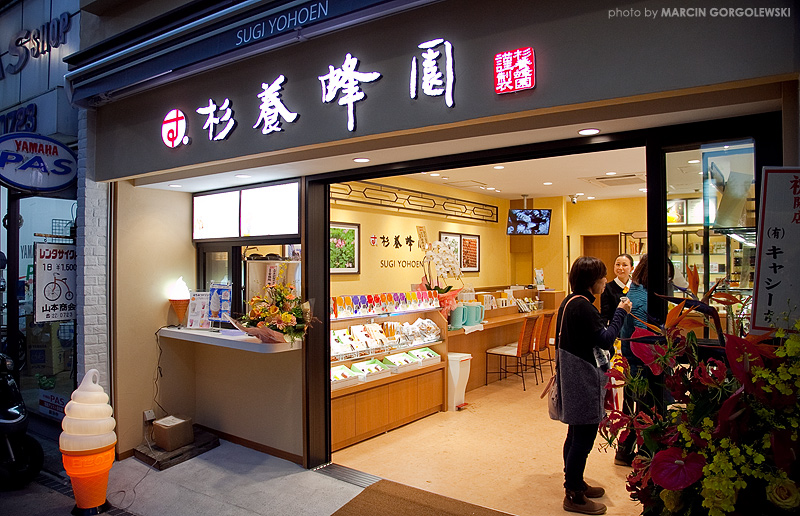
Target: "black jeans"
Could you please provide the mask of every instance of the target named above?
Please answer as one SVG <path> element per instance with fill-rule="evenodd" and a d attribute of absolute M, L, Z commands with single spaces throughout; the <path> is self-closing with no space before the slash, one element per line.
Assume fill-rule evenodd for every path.
<path fill-rule="evenodd" d="M 565 489 L 575 491 L 583 491 L 585 486 L 583 476 L 588 456 L 591 451 L 598 432 L 599 424 L 588 424 L 584 425 L 569 425 L 563 451 L 565 479 L 564 485 Z"/>

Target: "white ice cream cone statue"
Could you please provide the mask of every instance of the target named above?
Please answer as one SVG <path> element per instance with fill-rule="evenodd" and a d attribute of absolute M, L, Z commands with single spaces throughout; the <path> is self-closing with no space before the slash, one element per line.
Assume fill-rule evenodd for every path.
<path fill-rule="evenodd" d="M 90 369 L 86 374 L 80 385 L 71 395 L 71 400 L 66 406 L 59 443 L 65 470 L 71 480 L 78 513 L 82 510 L 87 514 L 97 514 L 104 511 L 108 505 L 106 499 L 108 475 L 115 458 L 116 435 L 114 431 L 115 421 L 112 415 L 112 408 L 108 403 L 108 396 L 99 384 L 99 372 L 95 369 Z"/>
<path fill-rule="evenodd" d="M 187 311 L 190 299 L 190 291 L 181 276 L 170 289 L 169 294 L 169 300 L 172 307 L 175 312 L 178 319 L 178 325 L 181 326 Z"/>

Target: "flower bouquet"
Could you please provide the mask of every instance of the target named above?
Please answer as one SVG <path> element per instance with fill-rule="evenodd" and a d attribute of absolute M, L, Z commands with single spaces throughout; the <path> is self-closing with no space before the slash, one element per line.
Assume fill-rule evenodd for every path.
<path fill-rule="evenodd" d="M 238 321 L 228 317 L 229 322 L 242 331 L 259 338 L 263 343 L 278 343 L 291 342 L 302 339 L 311 324 L 312 320 L 310 303 L 301 301 L 296 295 L 293 286 L 279 284 L 265 286 L 262 295 L 253 297 L 249 303 L 250 311 Z"/>
<path fill-rule="evenodd" d="M 699 344 L 692 327 L 694 323 L 686 315 L 694 310 L 710 316 L 718 328 L 718 318 L 707 301 L 730 303 L 738 300 L 726 294 L 714 294 L 712 288 L 702 300 L 694 299 L 666 298 L 678 303 L 668 314 L 664 324 L 645 323 L 650 331 L 638 328 L 631 338 L 631 350 L 659 380 L 652 384 L 630 369 L 625 359 L 620 357 L 621 368 L 607 372 L 616 382 L 626 384 L 639 402 L 664 388 L 671 402 L 667 405 L 639 406 L 639 412 L 632 416 L 612 410 L 601 424 L 601 432 L 610 446 L 624 442 L 630 432 L 635 432 L 638 452 L 627 480 L 627 489 L 642 505 L 642 515 L 772 515 L 797 514 L 800 509 L 799 473 L 796 459 L 800 450 L 800 334 L 777 331 L 778 345 L 764 344 L 776 334 L 741 337 L 726 335 L 722 338 L 723 347 L 705 348 Z M 793 327 L 800 332 L 800 320 Z"/>
<path fill-rule="evenodd" d="M 433 241 L 426 252 L 422 262 L 425 274 L 421 279 L 421 283 L 428 291 L 436 291 L 439 299 L 440 311 L 446 318 L 456 306 L 456 297 L 461 289 L 452 290 L 452 285 L 447 285 L 446 280 L 449 275 L 460 280 L 461 274 L 459 258 L 455 250 L 440 241 Z"/>

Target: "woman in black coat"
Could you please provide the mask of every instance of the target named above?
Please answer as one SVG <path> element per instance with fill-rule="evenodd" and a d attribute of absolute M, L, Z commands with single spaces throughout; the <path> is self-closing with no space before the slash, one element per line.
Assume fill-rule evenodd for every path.
<path fill-rule="evenodd" d="M 562 408 L 560 420 L 568 425 L 568 431 L 564 446 L 565 496 L 563 507 L 566 511 L 588 514 L 604 514 L 607 506 L 589 499 L 604 496 L 604 488 L 588 486 L 583 477 L 587 460 L 595 440 L 600 422 L 605 415 L 604 402 L 607 380 L 603 370 L 608 368 L 607 362 L 601 367 L 595 357 L 595 348 L 613 353 L 613 346 L 626 315 L 630 312 L 631 304 L 627 299 L 619 303 L 608 327 L 593 303 L 596 297 L 603 292 L 606 284 L 606 267 L 601 260 L 593 257 L 579 257 L 574 263 L 569 274 L 569 281 L 572 292 L 560 305 L 557 321 L 558 382 Z"/>

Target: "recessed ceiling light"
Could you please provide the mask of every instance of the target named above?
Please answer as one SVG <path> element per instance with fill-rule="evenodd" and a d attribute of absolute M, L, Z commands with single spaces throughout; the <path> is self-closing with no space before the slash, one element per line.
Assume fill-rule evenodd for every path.
<path fill-rule="evenodd" d="M 543 185 L 548 186 L 552 185 L 554 183 L 550 182 L 544 182 Z"/>
<path fill-rule="evenodd" d="M 700 162 L 700 160 L 698 159 L 693 159 L 688 161 L 688 164 L 699 164 Z"/>
<path fill-rule="evenodd" d="M 354 158 L 353 161 L 357 163 L 366 163 L 370 162 L 370 159 L 366 158 Z"/>
<path fill-rule="evenodd" d="M 434 177 L 438 177 L 442 174 L 436 173 L 430 173 L 430 176 Z"/>
<path fill-rule="evenodd" d="M 490 190 L 495 190 L 495 188 L 493 187 L 488 187 L 485 189 L 492 191 Z"/>
<path fill-rule="evenodd" d="M 497 170 L 501 170 L 505 168 L 505 167 L 501 165 L 497 165 L 497 166 L 492 167 Z"/>
<path fill-rule="evenodd" d="M 169 184 L 169 187 L 172 188 L 182 188 L 182 185 L 178 184 Z"/>
<path fill-rule="evenodd" d="M 574 194 L 577 196 L 581 196 L 585 195 L 585 194 L 581 192 L 579 193 Z"/>
<path fill-rule="evenodd" d="M 639 191 L 643 192 L 647 192 L 647 188 L 640 188 Z"/>
<path fill-rule="evenodd" d="M 592 200 L 596 198 L 593 196 L 589 196 L 588 195 L 587 200 Z"/>
<path fill-rule="evenodd" d="M 251 176 L 246 174 L 236 174 L 235 177 L 237 178 L 244 179 L 251 178 Z"/>
<path fill-rule="evenodd" d="M 496 189 L 495 192 L 502 192 L 498 189 Z"/>
<path fill-rule="evenodd" d="M 486 188 L 482 186 L 478 187 L 481 189 L 484 189 L 485 191 Z"/>
<path fill-rule="evenodd" d="M 450 178 L 446 176 L 441 176 L 441 179 L 443 180 L 447 180 Z"/>
<path fill-rule="evenodd" d="M 594 128 L 584 128 L 586 129 L 579 130 L 578 133 L 585 136 L 594 135 L 598 134 L 601 130 Z"/>
<path fill-rule="evenodd" d="M 724 144 L 723 149 L 727 149 L 725 150 L 729 149 L 730 146 L 729 145 L 725 145 Z"/>
<path fill-rule="evenodd" d="M 614 172 L 606 172 L 605 175 L 610 176 L 616 175 L 618 173 Z"/>

